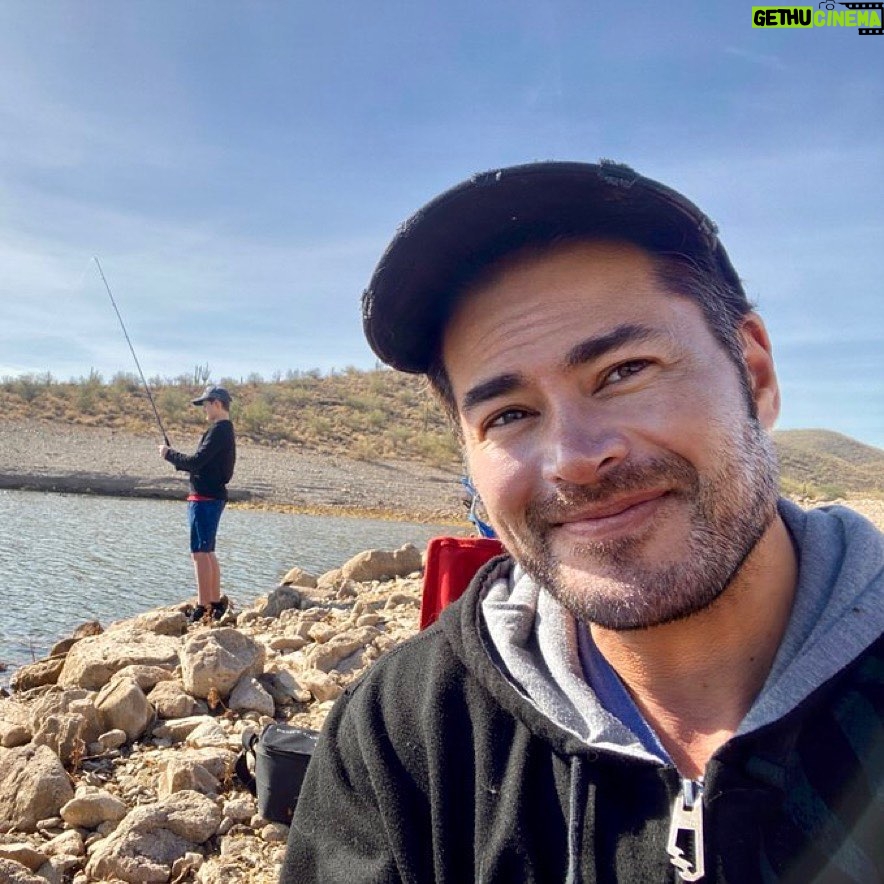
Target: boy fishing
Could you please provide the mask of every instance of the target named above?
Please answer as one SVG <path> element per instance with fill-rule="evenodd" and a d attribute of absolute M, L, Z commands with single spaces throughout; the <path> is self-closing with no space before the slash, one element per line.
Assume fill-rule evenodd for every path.
<path fill-rule="evenodd" d="M 234 428 L 229 413 L 231 398 L 227 390 L 222 387 L 208 385 L 201 396 L 192 401 L 193 405 L 202 406 L 210 426 L 203 435 L 195 453 L 191 455 L 181 453 L 164 444 L 157 446 L 161 456 L 178 470 L 190 473 L 190 492 L 188 496 L 188 517 L 190 529 L 190 545 L 197 587 L 198 603 L 190 615 L 190 623 L 199 623 L 208 612 L 213 619 L 220 620 L 226 612 L 228 605 L 226 597 L 222 599 L 220 589 L 220 567 L 215 554 L 216 538 L 219 522 L 227 500 L 227 486 L 233 474 L 236 455 Z"/>

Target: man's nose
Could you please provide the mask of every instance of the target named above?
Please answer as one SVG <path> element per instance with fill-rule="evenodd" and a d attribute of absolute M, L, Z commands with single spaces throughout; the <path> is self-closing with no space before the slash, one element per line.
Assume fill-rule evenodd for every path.
<path fill-rule="evenodd" d="M 550 416 L 543 440 L 543 479 L 553 484 L 567 483 L 590 484 L 599 481 L 605 473 L 625 460 L 628 454 L 628 440 L 624 433 L 600 415 L 587 413 L 588 409 L 570 408 L 561 410 Z"/>

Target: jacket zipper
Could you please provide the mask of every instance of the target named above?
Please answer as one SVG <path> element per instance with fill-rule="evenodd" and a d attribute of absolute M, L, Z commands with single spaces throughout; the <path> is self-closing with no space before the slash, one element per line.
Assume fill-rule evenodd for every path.
<path fill-rule="evenodd" d="M 693 882 L 701 880 L 705 874 L 702 800 L 703 788 L 703 780 L 681 779 L 681 788 L 674 801 L 667 844 L 667 852 L 680 880 L 684 882 Z"/>

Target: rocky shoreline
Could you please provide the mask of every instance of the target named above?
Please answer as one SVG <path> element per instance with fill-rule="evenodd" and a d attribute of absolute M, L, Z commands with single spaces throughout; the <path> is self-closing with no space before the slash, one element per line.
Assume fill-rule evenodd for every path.
<path fill-rule="evenodd" d="M 318 578 L 294 568 L 280 585 L 245 611 L 228 613 L 219 623 L 188 624 L 186 604 L 156 610 L 111 625 L 83 624 L 44 659 L 15 671 L 12 695 L 0 698 L 0 879 L 6 884 L 85 884 L 96 881 L 219 884 L 270 884 L 277 879 L 288 826 L 261 817 L 255 799 L 233 772 L 244 729 L 278 721 L 318 731 L 335 698 L 373 662 L 417 630 L 421 595 L 421 552 L 411 545 L 395 551 L 368 551 Z"/>
<path fill-rule="evenodd" d="M 381 517 L 423 522 L 463 522 L 464 512 L 459 474 L 415 462 L 359 460 L 322 454 L 293 447 L 274 447 L 239 441 L 236 473 L 229 489 L 234 504 L 312 513 Z M 105 428 L 77 426 L 55 422 L 13 420 L 0 423 L 0 488 L 177 499 L 187 494 L 186 474 L 178 473 L 157 455 L 157 438 Z M 193 438 L 176 442 L 183 451 L 193 450 L 200 439 L 197 432 Z"/>

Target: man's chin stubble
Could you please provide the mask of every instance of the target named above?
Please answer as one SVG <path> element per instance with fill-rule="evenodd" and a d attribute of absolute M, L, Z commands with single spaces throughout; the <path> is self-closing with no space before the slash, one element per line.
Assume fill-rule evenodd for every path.
<path fill-rule="evenodd" d="M 570 551 L 575 560 L 599 561 L 598 567 L 564 578 L 562 563 L 552 554 L 548 531 L 544 532 L 541 552 L 522 556 L 520 563 L 526 572 L 580 621 L 616 631 L 640 630 L 662 625 L 691 617 L 713 604 L 734 581 L 774 518 L 776 511 L 774 506 L 768 517 L 752 527 L 741 525 L 745 544 L 730 560 L 709 556 L 707 551 L 718 548 L 729 540 L 695 524 L 691 534 L 691 549 L 685 561 L 651 569 L 636 566 L 642 540 L 633 537 L 573 547 Z"/>

